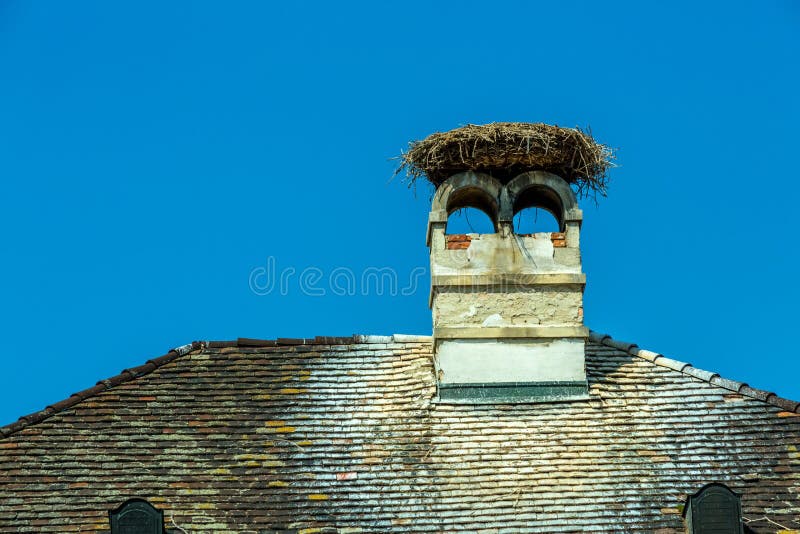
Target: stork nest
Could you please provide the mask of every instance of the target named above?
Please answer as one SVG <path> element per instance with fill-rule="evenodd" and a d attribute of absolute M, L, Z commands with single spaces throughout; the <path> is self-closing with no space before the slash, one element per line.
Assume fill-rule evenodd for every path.
<path fill-rule="evenodd" d="M 435 133 L 420 141 L 410 142 L 408 151 L 399 156 L 401 163 L 394 175 L 405 171 L 411 186 L 419 178 L 424 176 L 437 187 L 449 177 L 460 172 L 471 171 L 487 173 L 505 183 L 520 173 L 535 170 L 543 170 L 559 175 L 574 187 L 579 195 L 605 196 L 608 183 L 608 170 L 613 167 L 614 154 L 612 149 L 595 141 L 590 132 L 574 128 L 566 128 L 540 123 L 506 123 L 479 125 L 467 125 L 444 133 Z"/>

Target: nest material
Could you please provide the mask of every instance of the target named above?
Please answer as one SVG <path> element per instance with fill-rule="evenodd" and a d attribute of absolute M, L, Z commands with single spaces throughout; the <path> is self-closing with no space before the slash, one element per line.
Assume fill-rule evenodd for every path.
<path fill-rule="evenodd" d="M 612 149 L 595 141 L 589 131 L 537 123 L 492 123 L 484 125 L 468 125 L 443 133 L 435 133 L 420 141 L 411 142 L 409 151 L 400 156 L 401 162 L 395 174 L 405 171 L 412 185 L 416 179 L 424 176 L 437 187 L 450 176 L 459 172 L 472 171 L 487 173 L 505 183 L 520 173 L 533 170 L 544 170 L 559 175 L 575 187 L 579 195 L 598 194 L 605 196 L 608 182 L 607 172 L 613 165 L 614 155 Z"/>

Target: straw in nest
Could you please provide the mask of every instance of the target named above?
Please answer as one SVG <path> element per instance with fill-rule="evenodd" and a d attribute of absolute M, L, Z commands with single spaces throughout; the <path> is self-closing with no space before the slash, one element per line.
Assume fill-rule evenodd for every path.
<path fill-rule="evenodd" d="M 420 141 L 410 142 L 409 151 L 400 156 L 401 163 L 395 174 L 405 171 L 412 185 L 416 179 L 424 176 L 437 187 L 451 175 L 466 171 L 486 172 L 504 183 L 520 173 L 532 170 L 544 170 L 559 175 L 575 187 L 579 195 L 584 196 L 588 194 L 605 196 L 608 183 L 607 171 L 613 166 L 614 153 L 610 148 L 595 141 L 590 132 L 574 128 L 566 128 L 539 123 L 492 123 L 484 125 L 467 125 L 444 133 L 435 133 Z"/>

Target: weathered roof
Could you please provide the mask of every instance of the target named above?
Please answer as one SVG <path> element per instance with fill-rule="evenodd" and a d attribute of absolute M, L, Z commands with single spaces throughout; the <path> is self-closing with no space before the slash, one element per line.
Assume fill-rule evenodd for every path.
<path fill-rule="evenodd" d="M 593 335 L 586 351 L 591 400 L 565 403 L 472 406 L 436 403 L 430 338 L 415 336 L 363 336 L 293 340 L 196 343 L 171 352 L 0 430 L 0 532 L 72 532 L 108 530 L 107 511 L 130 497 L 144 497 L 164 511 L 168 522 L 192 532 L 260 532 L 285 529 L 312 529 L 305 532 L 446 531 L 516 532 L 613 531 L 684 532 L 679 510 L 686 497 L 708 482 L 722 482 L 743 495 L 743 514 L 753 529 L 767 531 L 800 527 L 800 405 L 606 336 Z"/>

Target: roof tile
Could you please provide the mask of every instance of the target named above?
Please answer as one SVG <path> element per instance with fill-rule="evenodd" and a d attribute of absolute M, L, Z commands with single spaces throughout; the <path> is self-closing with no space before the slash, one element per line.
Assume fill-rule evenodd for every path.
<path fill-rule="evenodd" d="M 244 347 L 265 347 L 276 346 L 279 344 L 274 340 L 267 340 L 244 338 L 238 338 L 236 342 L 233 346 Z"/>
<path fill-rule="evenodd" d="M 717 386 L 730 390 L 730 391 L 739 392 L 741 388 L 747 385 L 747 384 L 740 382 L 720 377 L 721 376 L 715 376 L 710 379 L 710 383 Z"/>
<path fill-rule="evenodd" d="M 746 396 L 760 400 L 765 402 L 772 397 L 777 397 L 774 393 L 763 390 L 757 389 L 745 385 L 740 388 L 739 393 Z"/>
<path fill-rule="evenodd" d="M 657 365 L 671 369 L 681 372 L 692 367 L 689 363 L 683 362 L 662 356 L 662 357 L 655 360 L 656 365 Z"/>
<path fill-rule="evenodd" d="M 636 355 L 646 360 L 653 362 L 657 359 L 663 357 L 663 355 L 647 350 L 643 349 L 639 349 Z"/>
<path fill-rule="evenodd" d="M 629 343 L 621 341 L 615 340 L 608 336 L 607 336 L 602 339 L 602 344 L 615 348 L 624 352 L 629 352 L 639 346 L 634 343 Z"/>
<path fill-rule="evenodd" d="M 313 340 L 306 340 L 305 338 L 277 338 L 276 342 L 278 346 L 279 345 L 304 345 L 311 341 L 313 344 Z"/>
<path fill-rule="evenodd" d="M 719 376 L 718 374 L 693 367 L 690 365 L 680 370 L 689 375 L 698 378 L 707 382 L 711 382 L 712 378 Z"/>
<path fill-rule="evenodd" d="M 769 398 L 768 402 L 773 405 L 787 411 L 792 412 L 797 411 L 800 406 L 800 402 L 794 401 L 780 397 L 777 396 Z"/>

